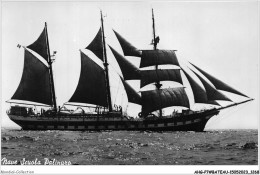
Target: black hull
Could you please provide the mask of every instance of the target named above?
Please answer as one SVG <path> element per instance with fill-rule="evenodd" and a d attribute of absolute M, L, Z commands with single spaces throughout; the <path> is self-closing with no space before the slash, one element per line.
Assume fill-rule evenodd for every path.
<path fill-rule="evenodd" d="M 200 113 L 184 115 L 182 116 L 170 118 L 163 118 L 140 120 L 131 120 L 121 117 L 115 117 L 110 115 L 109 117 L 100 116 L 90 119 L 88 115 L 78 116 L 65 115 L 58 114 L 60 115 L 45 117 L 47 116 L 23 116 L 8 114 L 10 119 L 20 126 L 21 126 L 23 130 L 60 130 L 83 131 L 91 131 L 112 130 L 116 130 L 143 131 L 147 130 L 154 131 L 193 131 L 202 132 L 204 129 L 207 122 L 212 116 L 216 115 L 220 112 L 214 109 L 214 110 L 205 111 Z"/>

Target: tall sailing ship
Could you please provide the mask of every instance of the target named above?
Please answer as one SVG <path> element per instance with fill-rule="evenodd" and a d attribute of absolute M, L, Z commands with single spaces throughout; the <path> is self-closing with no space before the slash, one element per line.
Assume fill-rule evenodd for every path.
<path fill-rule="evenodd" d="M 191 63 L 187 67 L 180 64 L 175 52 L 177 50 L 162 50 L 157 48 L 160 38 L 155 33 L 155 28 L 154 15 L 152 10 L 153 34 L 153 41 L 152 39 L 153 50 L 144 50 L 138 49 L 131 44 L 118 33 L 114 31 L 123 51 L 124 55 L 122 55 L 111 46 L 107 46 L 104 33 L 103 16 L 101 11 L 101 26 L 97 34 L 91 43 L 85 48 L 93 53 L 103 62 L 103 66 L 99 65 L 86 54 L 80 50 L 81 62 L 81 71 L 77 87 L 74 93 L 68 101 L 63 107 L 57 107 L 52 65 L 53 61 L 50 51 L 47 28 L 46 22 L 44 29 L 38 39 L 30 45 L 24 48 L 24 67 L 22 77 L 19 86 L 9 102 L 11 106 L 7 113 L 10 119 L 20 126 L 25 130 L 133 130 L 174 131 L 203 131 L 208 120 L 224 109 L 253 100 L 247 96 L 233 88 Z M 111 50 L 121 70 L 122 75 L 118 74 L 121 80 L 129 102 L 141 105 L 141 110 L 135 118 L 127 116 L 127 113 L 122 111 L 122 107 L 113 105 L 111 99 L 111 92 L 109 76 L 109 67 L 107 56 L 107 48 Z M 192 110 L 190 106 L 190 101 L 184 86 L 183 76 L 185 76 L 192 90 L 194 102 L 207 105 L 211 103 L 212 107 L 204 110 Z M 140 80 L 140 88 L 153 84 L 155 89 L 137 92 L 127 81 L 129 80 Z M 221 90 L 236 94 L 245 97 L 246 99 L 237 103 L 234 102 L 220 91 Z M 176 87 L 162 88 L 161 81 L 170 81 L 175 82 L 181 86 Z M 139 68 L 132 64 L 128 56 L 137 57 L 141 59 Z M 76 104 L 82 110 L 79 112 L 69 110 L 64 106 Z M 163 109 L 169 107 L 176 107 L 183 110 L 173 110 L 173 112 L 167 115 L 164 114 Z M 230 105 L 222 106 L 216 100 L 228 101 Z M 168 69 L 159 69 L 163 65 L 174 65 L 174 68 Z M 33 52 L 38 53 L 37 57 Z M 154 67 L 148 70 L 147 67 Z M 90 109 L 87 112 L 84 108 Z"/>

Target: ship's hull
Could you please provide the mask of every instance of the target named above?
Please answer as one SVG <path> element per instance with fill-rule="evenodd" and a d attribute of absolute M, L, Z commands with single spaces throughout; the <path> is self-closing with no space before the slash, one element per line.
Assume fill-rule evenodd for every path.
<path fill-rule="evenodd" d="M 165 118 L 161 118 L 141 120 L 130 120 L 124 117 L 112 116 L 114 115 L 106 116 L 102 115 L 98 116 L 83 115 L 65 115 L 59 114 L 47 116 L 39 115 L 35 115 L 27 116 L 8 114 L 11 120 L 17 124 L 22 127 L 23 130 L 55 130 L 88 131 L 113 130 L 134 130 L 169 131 L 203 131 L 207 122 L 212 116 L 217 115 L 220 111 L 213 109 L 215 110 L 206 111 L 199 113 L 183 115 L 178 117 Z"/>

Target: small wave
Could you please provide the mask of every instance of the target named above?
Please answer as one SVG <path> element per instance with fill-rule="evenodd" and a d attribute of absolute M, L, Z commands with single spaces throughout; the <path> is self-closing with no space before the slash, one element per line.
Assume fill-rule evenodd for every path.
<path fill-rule="evenodd" d="M 236 143 L 229 143 L 227 144 L 223 147 L 228 148 L 236 146 Z"/>
<path fill-rule="evenodd" d="M 146 143 L 136 143 L 141 147 L 147 147 L 150 146 Z"/>
<path fill-rule="evenodd" d="M 4 138 L 4 135 L 1 139 L 1 141 L 9 141 L 10 139 L 10 137 L 6 136 Z"/>
<path fill-rule="evenodd" d="M 171 145 L 173 146 L 167 145 L 163 145 L 161 146 L 162 148 L 165 147 L 169 150 L 171 150 L 180 151 L 181 147 L 176 145 Z"/>
<path fill-rule="evenodd" d="M 117 142 L 114 144 L 110 146 L 115 146 L 119 147 L 122 146 L 131 148 L 136 149 L 140 148 L 141 147 L 147 147 L 151 144 L 146 143 L 134 142 L 120 143 Z"/>
<path fill-rule="evenodd" d="M 5 136 L 1 138 L 1 141 L 15 141 L 19 140 L 30 141 L 36 141 L 40 139 L 37 135 L 37 137 L 23 136 Z"/>
<path fill-rule="evenodd" d="M 3 147 L 0 148 L 3 149 L 15 149 L 15 148 Z"/>
<path fill-rule="evenodd" d="M 229 143 L 224 146 L 224 149 L 238 149 L 236 148 L 241 149 L 256 149 L 258 148 L 258 144 L 254 142 L 247 142 L 243 143 L 239 143 L 241 144 L 235 143 Z"/>
<path fill-rule="evenodd" d="M 238 147 L 237 143 L 229 143 L 225 144 L 222 148 L 223 148 L 227 150 L 237 149 Z"/>
<path fill-rule="evenodd" d="M 206 143 L 202 143 L 204 144 L 197 144 L 193 145 L 193 148 L 196 149 L 214 149 L 214 146 L 212 144 Z"/>
<path fill-rule="evenodd" d="M 244 149 L 257 149 L 258 148 L 258 144 L 254 142 L 247 142 L 242 144 L 241 145 L 240 143 L 239 148 Z"/>

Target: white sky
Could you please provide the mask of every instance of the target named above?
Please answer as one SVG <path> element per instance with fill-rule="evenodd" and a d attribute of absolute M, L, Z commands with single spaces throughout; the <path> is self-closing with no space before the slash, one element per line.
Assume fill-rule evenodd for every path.
<path fill-rule="evenodd" d="M 80 49 L 99 62 L 92 53 L 83 49 L 92 41 L 100 26 L 100 8 L 104 14 L 106 38 L 107 42 L 122 54 L 120 46 L 113 33 L 112 27 L 135 46 L 141 49 L 151 49 L 152 29 L 151 8 L 154 8 L 156 24 L 156 32 L 160 37 L 159 49 L 177 49 L 177 55 L 180 60 L 187 60 L 191 62 L 250 97 L 257 99 L 249 103 L 224 112 L 208 121 L 207 129 L 227 129 L 258 128 L 259 105 L 258 100 L 259 83 L 258 68 L 259 37 L 258 10 L 257 1 L 245 2 L 148 2 L 2 2 L 2 110 L 2 126 L 6 127 L 15 126 L 9 119 L 5 112 L 10 106 L 4 102 L 11 98 L 18 86 L 22 75 L 24 49 L 17 49 L 17 43 L 26 46 L 34 42 L 43 30 L 44 22 L 48 23 L 49 40 L 51 52 L 55 50 L 58 51 L 54 65 L 54 69 L 57 101 L 59 105 L 68 101 L 77 86 L 80 70 Z M 114 58 L 109 57 L 110 64 L 117 70 Z M 114 94 L 126 98 L 121 92 L 117 93 L 118 89 L 114 88 Z M 132 61 L 138 64 L 138 58 L 128 58 Z M 113 88 L 120 82 L 114 78 Z M 111 56 L 111 52 L 108 48 L 109 56 Z"/>

